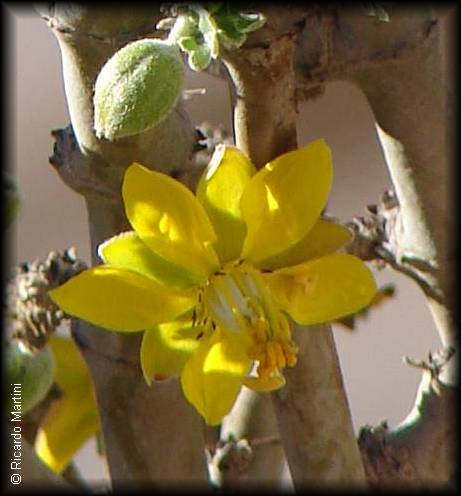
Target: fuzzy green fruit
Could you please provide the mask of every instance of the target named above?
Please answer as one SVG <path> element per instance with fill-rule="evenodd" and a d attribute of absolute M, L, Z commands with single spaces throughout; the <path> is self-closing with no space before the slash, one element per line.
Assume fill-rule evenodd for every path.
<path fill-rule="evenodd" d="M 128 44 L 114 54 L 104 66 L 99 74 L 95 84 L 94 103 L 94 127 L 98 138 L 104 137 L 110 140 L 126 136 L 137 134 L 154 126 L 163 120 L 174 108 L 181 94 L 184 80 L 184 66 L 179 50 L 176 46 L 164 41 L 156 39 L 143 39 Z"/>
<path fill-rule="evenodd" d="M 22 414 L 26 413 L 33 408 L 42 400 L 43 400 L 54 382 L 55 368 L 55 360 L 51 349 L 47 346 L 39 352 L 35 353 L 30 353 L 22 349 L 19 345 L 18 341 L 14 340 L 7 344 L 5 356 L 6 362 L 5 374 L 4 379 L 6 382 L 4 391 L 6 396 L 5 405 L 10 412 L 15 404 L 20 405 Z M 18 394 L 13 395 L 17 398 L 18 402 L 14 402 L 11 396 L 15 390 Z M 20 384 L 20 388 L 12 386 Z"/>

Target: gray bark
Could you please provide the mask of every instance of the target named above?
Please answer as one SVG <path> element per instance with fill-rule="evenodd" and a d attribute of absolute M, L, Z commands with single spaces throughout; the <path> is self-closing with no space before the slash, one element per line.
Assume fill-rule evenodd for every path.
<path fill-rule="evenodd" d="M 350 414 L 343 386 L 338 359 L 330 326 L 306 326 L 295 330 L 295 340 L 300 348 L 298 362 L 295 368 L 286 371 L 287 383 L 283 388 L 272 395 L 282 443 L 295 487 L 299 489 L 308 484 L 364 486 L 365 476 L 360 455 L 353 431 Z M 265 163 L 279 155 L 297 147 L 296 124 L 296 77 L 294 63 L 295 38 L 302 15 L 299 10 L 295 10 L 288 23 L 278 7 L 267 7 L 264 12 L 268 19 L 267 23 L 240 51 L 223 56 L 235 89 L 234 100 L 234 126 L 237 146 L 249 156 L 257 167 L 262 167 Z"/>

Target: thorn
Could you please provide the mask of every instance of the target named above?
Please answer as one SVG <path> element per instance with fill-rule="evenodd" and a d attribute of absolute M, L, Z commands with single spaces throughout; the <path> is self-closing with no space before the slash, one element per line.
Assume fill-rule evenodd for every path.
<path fill-rule="evenodd" d="M 404 355 L 403 359 L 404 363 L 417 368 L 421 369 L 430 373 L 431 377 L 436 378 L 440 373 L 443 366 L 447 364 L 455 352 L 454 347 L 450 346 L 439 351 L 434 354 L 430 351 L 428 353 L 428 361 L 422 360 L 416 360 Z"/>

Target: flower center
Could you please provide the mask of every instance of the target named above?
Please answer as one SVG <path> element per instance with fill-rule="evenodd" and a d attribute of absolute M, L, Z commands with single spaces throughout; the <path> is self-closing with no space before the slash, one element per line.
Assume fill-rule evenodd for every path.
<path fill-rule="evenodd" d="M 276 305 L 264 282 L 261 272 L 245 261 L 240 260 L 225 265 L 220 270 L 213 274 L 199 290 L 198 302 L 195 312 L 194 319 L 195 323 L 202 326 L 205 334 L 212 332 L 218 327 L 231 332 L 242 333 L 242 338 L 249 339 L 248 357 L 259 362 L 256 371 L 260 379 L 268 379 L 272 376 L 280 374 L 280 370 L 288 366 L 294 366 L 296 362 L 297 347 L 292 341 L 289 321 L 286 316 Z"/>

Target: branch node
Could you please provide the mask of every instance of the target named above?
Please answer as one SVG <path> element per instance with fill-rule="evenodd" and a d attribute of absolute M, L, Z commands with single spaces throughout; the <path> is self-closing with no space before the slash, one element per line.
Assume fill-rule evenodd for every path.
<path fill-rule="evenodd" d="M 234 436 L 230 435 L 226 441 L 221 441 L 217 443 L 214 455 L 216 465 L 220 471 L 231 471 L 240 474 L 247 472 L 253 458 L 253 451 L 247 439 L 243 438 L 237 440 Z"/>
<path fill-rule="evenodd" d="M 55 169 L 65 184 L 75 191 L 83 195 L 92 192 L 107 199 L 118 201 L 118 188 L 112 188 L 108 187 L 108 177 L 98 178 L 95 173 L 90 156 L 85 156 L 80 149 L 72 125 L 70 124 L 64 128 L 52 130 L 51 134 L 55 141 L 53 147 L 53 153 L 49 158 L 49 162 Z"/>
<path fill-rule="evenodd" d="M 403 361 L 408 365 L 420 369 L 429 373 L 432 380 L 437 383 L 443 368 L 449 361 L 455 353 L 455 349 L 452 345 L 447 347 L 443 348 L 434 354 L 430 351 L 428 353 L 428 360 L 416 360 L 407 356 L 403 356 Z"/>
<path fill-rule="evenodd" d="M 435 260 L 428 260 L 419 258 L 410 253 L 402 251 L 399 244 L 398 231 L 401 226 L 401 212 L 397 197 L 393 189 L 383 192 L 379 204 L 367 205 L 368 216 L 356 217 L 345 225 L 355 233 L 354 240 L 345 248 L 348 252 L 357 256 L 363 260 L 375 263 L 378 269 L 382 269 L 387 265 L 411 278 L 419 285 L 425 294 L 440 303 L 444 302 L 444 296 L 437 282 L 438 266 Z"/>
<path fill-rule="evenodd" d="M 85 262 L 77 257 L 75 249 L 73 247 L 62 252 L 51 251 L 45 261 L 36 260 L 30 263 L 24 263 L 17 267 L 15 272 L 7 287 L 8 308 L 7 317 L 11 323 L 10 330 L 12 338 L 20 340 L 25 347 L 33 352 L 40 350 L 46 345 L 49 336 L 65 318 L 70 318 L 48 297 L 48 291 L 62 284 L 75 275 L 87 268 Z"/>

